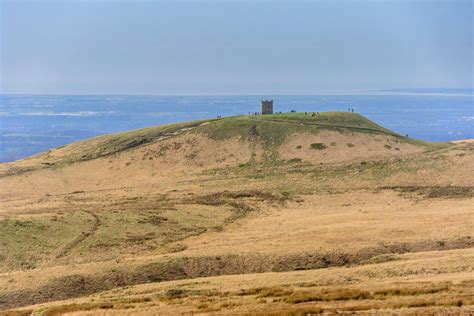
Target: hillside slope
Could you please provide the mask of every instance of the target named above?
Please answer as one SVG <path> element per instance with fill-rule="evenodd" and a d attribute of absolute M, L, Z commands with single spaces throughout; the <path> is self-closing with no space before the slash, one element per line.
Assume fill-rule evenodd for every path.
<path fill-rule="evenodd" d="M 152 286 L 152 295 L 139 295 L 147 286 L 119 290 L 74 301 L 25 308 L 55 313 L 54 305 L 62 311 L 100 311 L 103 306 L 121 315 L 126 307 L 131 311 L 166 312 L 177 306 L 182 313 L 202 311 L 236 314 L 259 309 L 276 313 L 301 312 L 303 307 L 315 310 L 365 310 L 381 308 L 417 308 L 422 298 L 430 310 L 449 308 L 460 309 L 472 304 L 469 287 L 455 285 L 464 282 L 472 282 L 468 269 L 472 260 L 474 143 L 433 144 L 404 137 L 383 128 L 359 115 L 351 113 L 320 113 L 315 116 L 294 113 L 259 116 L 244 116 L 176 124 L 99 137 L 66 146 L 16 162 L 0 165 L 0 308 L 10 308 L 84 296 L 125 286 L 210 276 L 240 274 L 236 277 L 195 281 L 216 284 L 212 293 L 204 286 L 185 287 L 193 281 Z M 309 270 L 303 279 L 322 278 L 324 283 L 311 283 L 301 294 L 298 285 L 301 281 L 295 270 Z M 345 303 L 320 296 L 343 290 L 350 294 Z M 391 289 L 405 293 L 401 304 L 396 295 L 375 294 Z M 267 281 L 278 291 L 265 295 Z M 367 287 L 354 286 L 357 279 L 367 282 Z M 427 271 L 425 266 L 439 261 L 438 267 Z M 296 299 L 295 295 L 308 295 L 314 299 Z M 346 274 L 339 270 L 349 266 L 355 267 Z M 411 285 L 399 285 L 408 278 L 415 283 Z M 253 292 L 247 295 L 237 294 L 240 290 Z M 257 277 L 251 273 L 265 273 Z"/>
<path fill-rule="evenodd" d="M 382 127 L 358 114 L 342 112 L 324 112 L 314 116 L 301 113 L 279 114 L 260 116 L 244 116 L 232 117 L 215 120 L 196 121 L 184 123 L 178 123 L 147 128 L 133 131 L 102 136 L 64 146 L 12 163 L 1 164 L 2 175 L 12 174 L 16 172 L 24 172 L 32 169 L 45 168 L 53 166 L 61 166 L 82 161 L 86 161 L 109 156 L 159 142 L 185 134 L 203 134 L 214 140 L 221 140 L 233 138 L 238 138 L 242 141 L 249 139 L 259 141 L 267 150 L 270 146 L 281 145 L 288 136 L 297 133 L 311 133 L 316 134 L 322 131 L 336 131 L 343 134 L 362 134 L 387 136 L 391 141 L 420 146 L 428 148 L 436 147 L 436 145 L 404 137 Z"/>

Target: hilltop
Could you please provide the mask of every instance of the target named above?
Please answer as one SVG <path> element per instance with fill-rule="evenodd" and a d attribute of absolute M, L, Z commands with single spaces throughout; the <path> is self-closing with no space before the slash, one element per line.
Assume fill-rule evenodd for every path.
<path fill-rule="evenodd" d="M 323 112 L 316 115 L 309 113 L 291 113 L 251 116 L 240 116 L 165 125 L 141 129 L 133 131 L 102 136 L 64 146 L 12 163 L 2 164 L 1 174 L 8 175 L 32 170 L 64 165 L 115 155 L 141 147 L 147 146 L 162 142 L 167 144 L 166 140 L 184 138 L 179 136 L 190 136 L 197 135 L 204 136 L 211 141 L 231 141 L 236 139 L 246 145 L 251 142 L 254 149 L 261 150 L 266 160 L 284 158 L 279 156 L 278 147 L 287 143 L 291 144 L 299 140 L 287 138 L 303 136 L 303 142 L 320 140 L 325 147 L 332 146 L 325 153 L 332 152 L 338 144 L 331 138 L 343 136 L 346 146 L 352 147 L 350 141 L 368 141 L 375 140 L 383 145 L 385 149 L 401 150 L 396 144 L 403 146 L 408 146 L 409 150 L 428 150 L 446 146 L 446 144 L 437 144 L 425 142 L 402 136 L 379 125 L 356 113 L 340 112 Z M 378 146 L 362 143 L 362 149 L 379 150 Z M 345 152 L 357 152 L 360 147 L 347 150 L 342 146 Z M 302 152 L 306 152 L 307 147 L 301 147 Z M 175 152 L 180 148 L 174 148 Z M 387 151 L 382 150 L 386 155 Z M 324 159 L 323 163 L 328 161 Z"/>
<path fill-rule="evenodd" d="M 231 117 L 166 125 L 98 137 L 64 146 L 15 162 L 0 165 L 0 309 L 15 308 L 44 315 L 67 312 L 108 313 L 140 312 L 149 313 L 256 313 L 282 315 L 290 313 L 387 310 L 402 313 L 444 311 L 460 312 L 473 307 L 470 269 L 474 260 L 472 210 L 474 179 L 474 142 L 430 143 L 397 134 L 355 113 L 329 112 L 315 115 L 299 113 Z"/>

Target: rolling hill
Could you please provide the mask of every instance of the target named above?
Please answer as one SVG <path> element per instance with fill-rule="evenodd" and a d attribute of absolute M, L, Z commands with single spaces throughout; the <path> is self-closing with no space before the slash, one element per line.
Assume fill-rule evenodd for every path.
<path fill-rule="evenodd" d="M 355 113 L 327 112 L 242 116 L 174 124 L 97 137 L 68 145 L 18 161 L 0 165 L 0 308 L 7 314 L 110 314 L 203 313 L 276 315 L 356 311 L 376 313 L 461 312 L 472 310 L 473 230 L 474 144 L 468 141 L 453 143 L 429 143 L 397 134 Z"/>

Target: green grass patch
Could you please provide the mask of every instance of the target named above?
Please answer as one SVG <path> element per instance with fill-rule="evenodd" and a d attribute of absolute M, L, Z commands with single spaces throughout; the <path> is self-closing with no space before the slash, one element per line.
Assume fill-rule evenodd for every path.
<path fill-rule="evenodd" d="M 81 233 L 82 229 L 89 226 L 88 220 L 88 216 L 82 213 L 73 214 L 69 213 L 63 215 L 34 217 L 25 220 L 11 219 L 6 219 L 0 222 L 0 270 L 5 271 L 20 269 L 31 269 L 36 267 L 43 262 L 54 258 L 57 250 L 63 247 Z"/>

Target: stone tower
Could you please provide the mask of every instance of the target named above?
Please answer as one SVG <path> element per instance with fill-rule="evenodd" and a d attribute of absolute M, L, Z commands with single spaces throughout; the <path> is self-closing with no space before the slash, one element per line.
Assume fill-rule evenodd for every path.
<path fill-rule="evenodd" d="M 264 114 L 273 114 L 273 100 L 261 100 L 261 113 Z"/>

